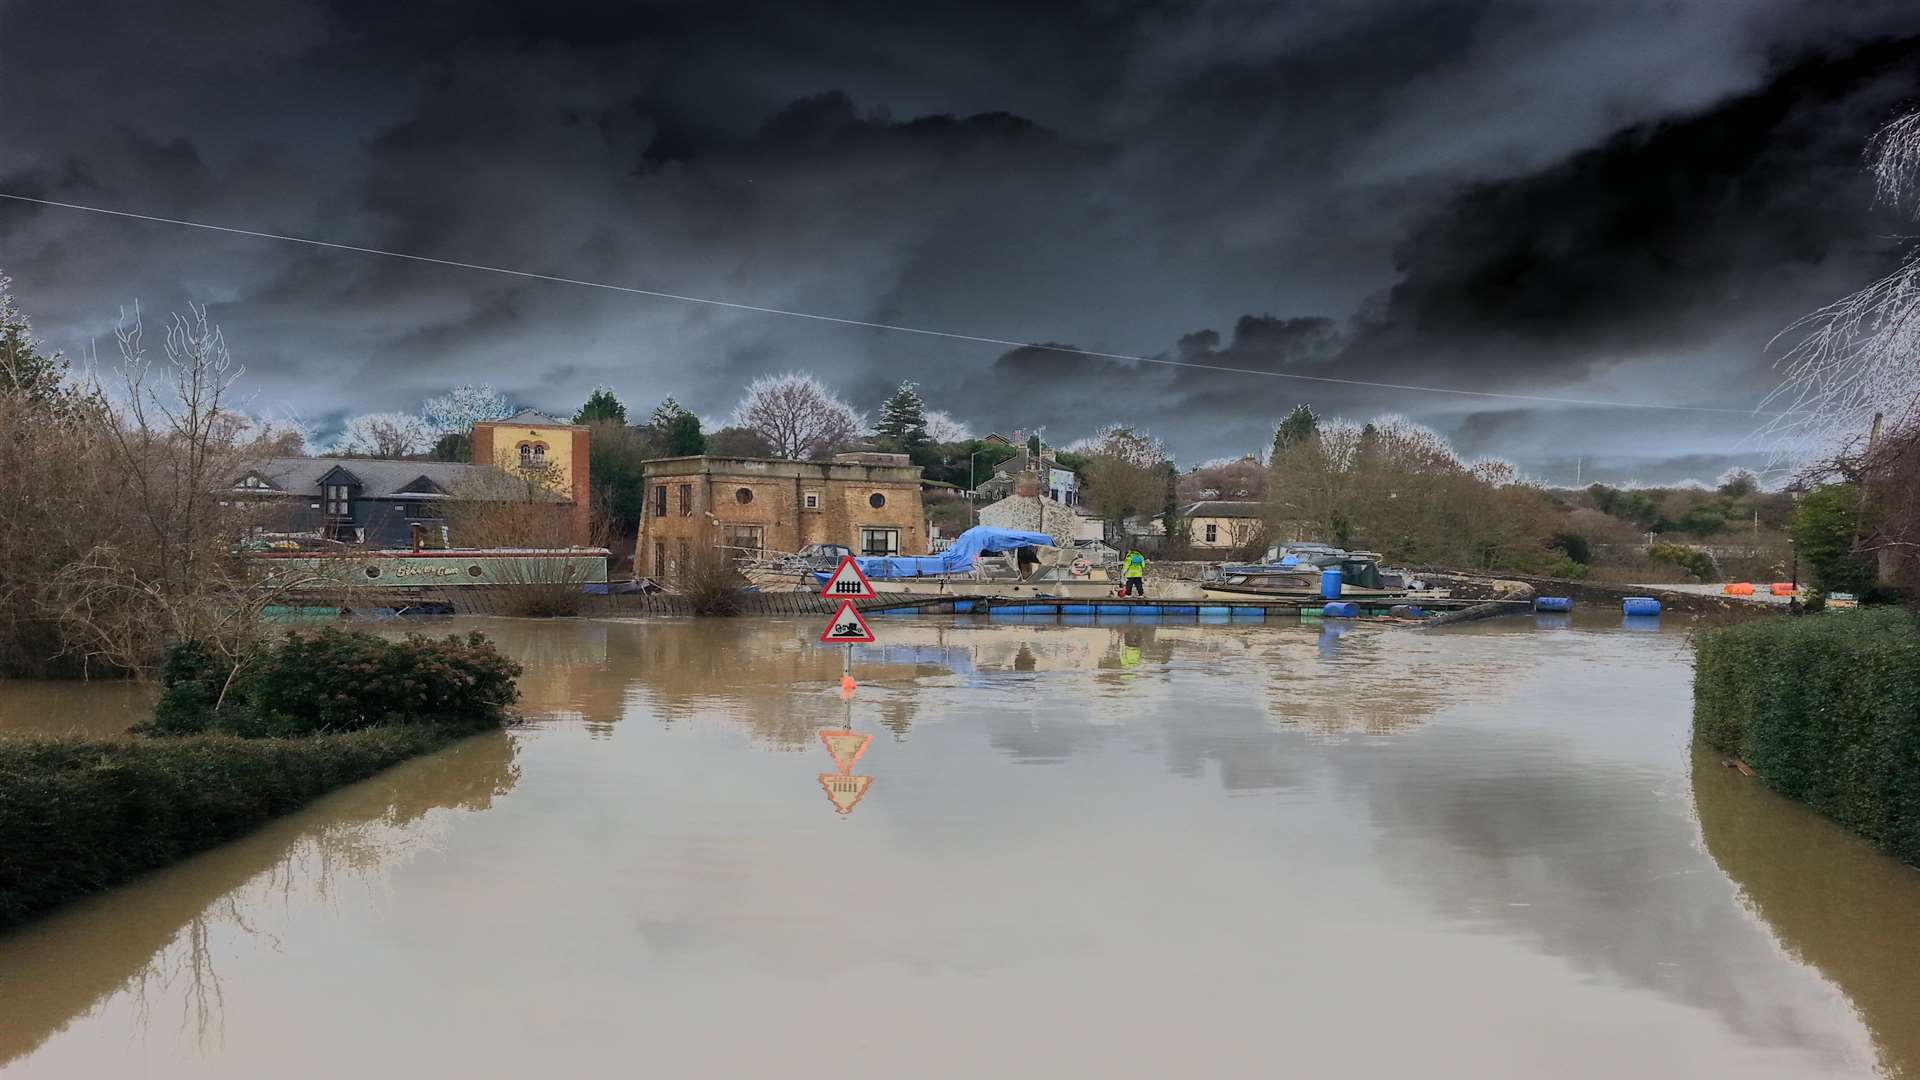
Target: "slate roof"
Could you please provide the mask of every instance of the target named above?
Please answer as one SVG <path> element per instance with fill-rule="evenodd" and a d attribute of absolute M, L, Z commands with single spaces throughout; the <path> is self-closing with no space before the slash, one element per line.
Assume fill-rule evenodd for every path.
<path fill-rule="evenodd" d="M 336 469 L 344 470 L 361 483 L 360 498 L 440 498 L 497 484 L 503 476 L 494 466 L 450 462 L 336 457 L 287 457 L 263 459 L 234 479 L 237 487 L 248 474 L 260 477 L 282 493 L 318 496 L 323 478 Z"/>

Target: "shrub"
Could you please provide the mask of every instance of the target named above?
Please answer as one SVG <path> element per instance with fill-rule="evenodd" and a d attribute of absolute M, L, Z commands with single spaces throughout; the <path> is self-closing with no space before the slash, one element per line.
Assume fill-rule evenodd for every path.
<path fill-rule="evenodd" d="M 1874 572 L 1871 562 L 1855 550 L 1860 529 L 1858 488 L 1852 485 L 1829 485 L 1814 489 L 1801 500 L 1792 519 L 1792 535 L 1799 557 L 1808 567 L 1815 587 L 1822 593 L 1845 592 L 1858 594 L 1867 592 L 1874 585 Z"/>
<path fill-rule="evenodd" d="M 1920 864 L 1920 627 L 1906 611 L 1879 609 L 1747 623 L 1705 631 L 1698 645 L 1693 723 L 1695 738 L 1718 751 L 1740 755 L 1774 790 L 1803 801 L 1911 863 Z"/>
<path fill-rule="evenodd" d="M 709 616 L 735 616 L 742 610 L 742 592 L 747 582 L 723 550 L 709 547 L 690 552 L 671 580 L 673 590 L 687 596 L 695 614 Z"/>
<path fill-rule="evenodd" d="M 1717 567 L 1710 554 L 1676 544 L 1654 543 L 1648 549 L 1649 558 L 1657 562 L 1666 562 L 1678 567 L 1690 576 L 1700 581 L 1710 581 L 1717 575 Z"/>
<path fill-rule="evenodd" d="M 1559 550 L 1567 560 L 1580 564 L 1591 564 L 1593 560 L 1591 543 L 1586 535 L 1576 532 L 1565 531 L 1555 534 L 1550 541 L 1550 546 Z"/>
<path fill-rule="evenodd" d="M 310 634 L 295 633 L 250 661 L 237 675 L 193 642 L 173 647 L 166 663 L 165 685 L 147 733 L 172 735 L 216 731 L 251 737 L 304 735 L 396 724 L 441 723 L 477 728 L 499 724 L 518 693 L 513 681 L 522 671 L 479 634 L 435 640 L 413 634 L 400 641 L 330 628 Z"/>
<path fill-rule="evenodd" d="M 412 725 L 297 739 L 254 740 L 215 735 L 164 739 L 0 738 L 0 928 L 238 836 L 333 789 L 366 778 L 404 760 L 441 747 L 471 732 L 467 727 Z"/>

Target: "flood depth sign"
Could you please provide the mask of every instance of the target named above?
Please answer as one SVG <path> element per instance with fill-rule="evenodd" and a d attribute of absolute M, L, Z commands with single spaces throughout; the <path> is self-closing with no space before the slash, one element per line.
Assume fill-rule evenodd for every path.
<path fill-rule="evenodd" d="M 870 582 L 858 566 L 853 556 L 844 556 L 833 574 L 827 581 L 820 595 L 826 599 L 869 599 L 877 596 Z"/>
<path fill-rule="evenodd" d="M 820 636 L 820 642 L 830 644 L 873 643 L 876 639 L 868 625 L 850 601 L 843 601 L 838 610 Z"/>

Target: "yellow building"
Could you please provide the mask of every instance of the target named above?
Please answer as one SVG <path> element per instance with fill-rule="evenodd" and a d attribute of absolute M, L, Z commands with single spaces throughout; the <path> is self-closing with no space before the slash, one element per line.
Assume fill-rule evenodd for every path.
<path fill-rule="evenodd" d="M 572 505 L 572 542 L 577 545 L 591 544 L 590 452 L 588 426 L 571 424 L 531 409 L 525 409 L 502 420 L 475 423 L 471 432 L 471 460 L 476 464 L 492 464 L 523 475 L 535 469 L 556 480 L 559 491 Z"/>
<path fill-rule="evenodd" d="M 1226 552 L 1249 545 L 1262 536 L 1265 505 L 1259 502 L 1210 500 L 1198 502 L 1188 507 L 1184 512 L 1190 531 L 1190 547 L 1197 551 Z"/>

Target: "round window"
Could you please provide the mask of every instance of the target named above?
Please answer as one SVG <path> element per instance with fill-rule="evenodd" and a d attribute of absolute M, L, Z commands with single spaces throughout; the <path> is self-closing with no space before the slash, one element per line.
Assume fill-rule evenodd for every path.
<path fill-rule="evenodd" d="M 871 494 L 868 501 L 871 507 L 878 509 L 884 507 L 887 501 L 885 495 L 881 493 L 876 492 Z"/>
<path fill-rule="evenodd" d="M 483 572 L 482 567 L 478 564 L 470 564 L 466 571 L 469 576 L 477 578 L 482 576 Z"/>
<path fill-rule="evenodd" d="M 370 579 L 379 577 L 381 573 L 379 566 L 367 566 L 364 571 L 365 575 Z"/>
<path fill-rule="evenodd" d="M 740 504 L 747 504 L 753 501 L 753 491 L 749 488 L 744 487 L 736 489 L 735 495 L 736 501 Z"/>

